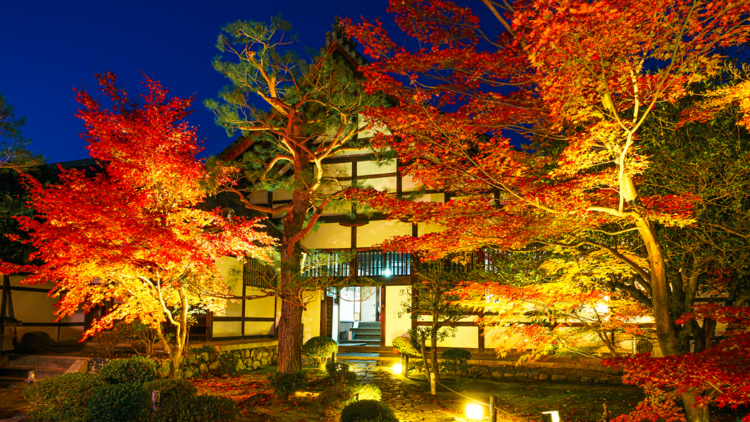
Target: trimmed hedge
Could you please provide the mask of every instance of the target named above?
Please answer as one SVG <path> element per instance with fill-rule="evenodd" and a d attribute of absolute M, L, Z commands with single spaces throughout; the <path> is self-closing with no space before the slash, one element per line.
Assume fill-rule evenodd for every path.
<path fill-rule="evenodd" d="M 207 395 L 192 395 L 188 396 L 172 396 L 166 399 L 162 396 L 159 410 L 153 414 L 150 420 L 152 422 L 171 422 L 175 421 L 186 422 L 231 422 L 236 421 L 239 417 L 240 411 L 234 400 L 226 397 Z"/>
<path fill-rule="evenodd" d="M 395 415 L 394 411 L 389 407 L 380 401 L 374 400 L 361 400 L 347 405 L 342 412 L 340 422 L 399 422 Z"/>
<path fill-rule="evenodd" d="M 124 383 L 146 383 L 157 379 L 158 375 L 157 370 L 157 364 L 146 357 L 139 356 L 135 356 L 127 359 L 116 359 L 108 362 L 99 370 L 99 374 L 108 382 L 113 384 Z"/>
<path fill-rule="evenodd" d="M 97 374 L 83 373 L 67 373 L 41 380 L 32 384 L 23 391 L 23 397 L 34 409 L 28 414 L 32 419 L 53 422 L 84 422 L 88 421 L 87 415 L 90 398 L 95 390 L 106 385 L 105 380 Z"/>
<path fill-rule="evenodd" d="M 88 403 L 88 416 L 89 420 L 99 422 L 133 422 L 148 421 L 150 416 L 151 394 L 141 383 L 120 383 L 118 384 L 110 384 L 101 386 L 95 389 Z"/>
<path fill-rule="evenodd" d="M 35 331 L 33 332 L 28 332 L 24 333 L 20 341 L 15 349 L 21 352 L 34 354 L 41 353 L 47 349 L 48 349 L 52 341 L 48 333 L 40 331 Z"/>

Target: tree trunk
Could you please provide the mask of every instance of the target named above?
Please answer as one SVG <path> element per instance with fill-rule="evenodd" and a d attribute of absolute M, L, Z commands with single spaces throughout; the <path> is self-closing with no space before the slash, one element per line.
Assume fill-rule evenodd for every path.
<path fill-rule="evenodd" d="M 440 382 L 440 372 L 438 363 L 437 344 L 437 329 L 434 323 L 433 325 L 431 336 L 431 356 L 432 366 L 434 377 L 435 382 Z M 436 318 L 433 314 L 433 320 Z"/>
<path fill-rule="evenodd" d="M 279 328 L 279 333 L 278 348 L 279 352 L 278 359 L 278 372 L 289 373 L 295 372 L 301 370 L 301 358 L 302 334 L 301 329 L 303 308 L 288 301 L 283 301 L 282 306 L 282 313 Z"/>
<path fill-rule="evenodd" d="M 660 245 L 649 222 L 642 218 L 637 218 L 636 226 L 647 250 L 650 269 L 650 284 L 652 291 L 652 300 L 657 339 L 663 356 L 678 355 L 686 353 L 686 345 L 679 341 L 674 323 L 674 317 L 671 311 L 670 288 L 667 277 L 666 264 Z M 709 422 L 709 413 L 707 407 L 694 407 L 698 393 L 692 390 L 681 395 L 684 405 L 687 422 Z"/>
<path fill-rule="evenodd" d="M 432 379 L 430 374 L 431 374 L 429 363 L 427 359 L 426 349 L 426 345 L 425 332 L 421 330 L 419 332 L 420 336 L 420 340 L 423 363 L 425 368 L 425 372 L 428 381 Z"/>
<path fill-rule="evenodd" d="M 304 220 L 310 202 L 305 192 L 294 191 L 292 201 L 293 207 L 284 218 L 284 228 L 281 249 L 281 270 L 279 283 L 277 290 L 282 298 L 281 318 L 279 324 L 278 357 L 278 372 L 289 373 L 301 370 L 302 320 L 303 304 L 290 301 L 300 298 L 302 287 L 299 281 L 301 260 L 301 247 L 299 241 L 294 241 L 295 237 L 303 230 Z"/>
<path fill-rule="evenodd" d="M 690 390 L 682 394 L 682 399 L 688 422 L 709 422 L 710 419 L 708 406 L 694 407 L 697 395 L 694 390 Z"/>

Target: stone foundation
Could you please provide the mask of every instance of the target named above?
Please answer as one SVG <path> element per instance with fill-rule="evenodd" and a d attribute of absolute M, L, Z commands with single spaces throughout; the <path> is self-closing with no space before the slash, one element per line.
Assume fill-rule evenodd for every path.
<path fill-rule="evenodd" d="M 219 376 L 225 374 L 235 374 L 277 364 L 278 360 L 278 352 L 277 345 L 266 342 L 255 344 L 240 344 L 229 346 L 222 346 L 212 347 L 212 352 L 206 351 L 197 354 L 187 352 L 182 356 L 181 375 L 185 378 L 191 378 L 208 374 Z M 168 377 L 171 370 L 171 360 L 167 358 L 152 358 L 158 364 L 159 377 Z M 113 359 L 95 358 L 89 361 L 88 371 L 97 372 L 104 364 Z"/>
<path fill-rule="evenodd" d="M 278 360 L 277 346 L 268 346 L 252 347 L 248 344 L 246 348 L 235 348 L 231 350 L 222 350 L 216 347 L 213 352 L 205 352 L 198 354 L 189 353 L 183 356 L 182 367 L 183 375 L 186 379 L 207 374 L 218 375 L 238 373 L 276 364 Z M 169 359 L 162 359 L 160 366 L 160 376 L 167 376 L 170 369 L 170 363 Z"/>

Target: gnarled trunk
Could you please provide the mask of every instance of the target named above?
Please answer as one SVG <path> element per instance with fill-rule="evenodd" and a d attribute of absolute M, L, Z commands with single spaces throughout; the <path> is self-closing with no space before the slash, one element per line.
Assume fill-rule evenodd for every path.
<path fill-rule="evenodd" d="M 301 306 L 292 303 L 288 301 L 284 301 L 282 305 L 282 313 L 279 328 L 279 333 L 278 348 L 279 352 L 278 359 L 278 372 L 289 373 L 301 370 L 301 356 L 302 336 L 301 327 L 303 310 Z"/>
<path fill-rule="evenodd" d="M 293 207 L 284 218 L 284 229 L 281 250 L 281 271 L 278 289 L 283 300 L 279 325 L 278 354 L 278 372 L 289 373 L 301 370 L 302 322 L 303 303 L 292 302 L 296 299 L 299 301 L 301 285 L 294 279 L 300 277 L 301 253 L 301 247 L 298 241 L 292 241 L 303 229 L 304 221 L 309 203 L 309 199 L 305 192 L 294 191 L 292 200 Z"/>

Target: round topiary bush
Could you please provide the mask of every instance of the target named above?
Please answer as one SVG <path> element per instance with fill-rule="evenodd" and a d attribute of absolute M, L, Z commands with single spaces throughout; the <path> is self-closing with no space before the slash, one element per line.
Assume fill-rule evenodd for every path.
<path fill-rule="evenodd" d="M 24 333 L 20 341 L 17 345 L 16 349 L 21 352 L 26 353 L 40 353 L 48 349 L 52 341 L 49 335 L 45 332 L 39 331 L 29 332 Z"/>
<path fill-rule="evenodd" d="M 344 407 L 357 400 L 357 395 L 360 400 L 375 400 L 380 401 L 382 397 L 381 390 L 376 386 L 372 384 L 337 384 L 327 388 L 319 395 L 317 402 L 320 409 L 326 416 L 333 417 L 341 413 Z"/>
<path fill-rule="evenodd" d="M 392 342 L 392 346 L 400 353 L 412 357 L 421 357 L 421 352 L 415 348 L 409 338 L 401 337 L 396 337 Z"/>
<path fill-rule="evenodd" d="M 310 339 L 303 345 L 302 352 L 320 366 L 322 366 L 333 354 L 338 352 L 338 345 L 336 341 L 328 337 L 318 336 Z"/>
<path fill-rule="evenodd" d="M 276 396 L 285 399 L 287 399 L 296 392 L 307 388 L 307 373 L 300 371 L 292 373 L 280 373 L 278 372 L 270 374 L 268 378 L 270 386 L 272 387 Z"/>
<path fill-rule="evenodd" d="M 103 366 L 98 372 L 107 382 L 115 384 L 120 383 L 145 383 L 157 379 L 157 364 L 145 357 L 139 356 L 135 356 L 127 359 L 118 359 L 110 361 Z"/>
<path fill-rule="evenodd" d="M 395 415 L 394 411 L 389 407 L 380 401 L 374 400 L 360 400 L 347 405 L 342 412 L 340 422 L 399 422 Z"/>
<path fill-rule="evenodd" d="M 88 420 L 99 422 L 126 422 L 145 421 L 149 416 L 151 401 L 151 393 L 141 383 L 122 383 L 118 384 L 106 384 L 95 389 L 88 402 Z"/>
<path fill-rule="evenodd" d="M 41 380 L 32 384 L 23 391 L 23 398 L 31 405 L 32 409 L 28 416 L 35 420 L 40 420 L 52 422 L 87 422 L 87 405 L 94 390 L 107 384 L 103 378 L 96 374 L 84 373 L 67 373 Z"/>

